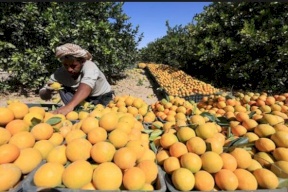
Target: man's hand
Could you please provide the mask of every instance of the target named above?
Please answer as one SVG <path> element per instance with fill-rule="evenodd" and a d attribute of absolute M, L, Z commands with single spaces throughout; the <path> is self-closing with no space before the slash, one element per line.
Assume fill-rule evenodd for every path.
<path fill-rule="evenodd" d="M 63 106 L 51 112 L 54 114 L 61 114 L 65 115 L 74 110 L 74 108 L 68 105 L 64 105 L 66 106 Z"/>

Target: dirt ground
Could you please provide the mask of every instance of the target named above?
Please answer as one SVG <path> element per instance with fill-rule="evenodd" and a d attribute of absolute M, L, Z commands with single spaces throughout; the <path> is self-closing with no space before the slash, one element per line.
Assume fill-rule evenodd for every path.
<path fill-rule="evenodd" d="M 160 100 L 162 96 L 157 89 L 157 88 L 154 82 L 150 79 L 148 77 L 147 71 L 143 69 L 129 69 L 125 71 L 126 77 L 115 82 L 115 85 L 111 85 L 113 90 L 115 91 L 115 94 L 121 96 L 126 95 L 130 95 L 136 97 L 142 98 L 148 105 L 155 103 L 158 99 Z M 29 96 L 22 95 L 18 93 L 10 93 L 9 95 L 5 95 L 4 93 L 0 94 L 0 106 L 7 106 L 7 100 L 14 100 L 16 99 L 25 103 L 52 103 L 52 101 L 45 101 L 41 99 L 38 95 L 32 94 L 27 95 Z"/>

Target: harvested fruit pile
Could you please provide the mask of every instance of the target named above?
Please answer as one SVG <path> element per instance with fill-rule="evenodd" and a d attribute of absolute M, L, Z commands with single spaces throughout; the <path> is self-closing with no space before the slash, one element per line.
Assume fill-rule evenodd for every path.
<path fill-rule="evenodd" d="M 6 107 L 0 107 L 0 190 L 8 190 L 20 185 L 26 189 L 59 188 L 101 190 L 166 190 L 166 185 L 169 190 L 191 191 L 196 190 L 202 191 L 213 190 L 242 190 L 273 189 L 287 187 L 288 161 L 288 129 L 287 125 L 288 103 L 288 94 L 269 96 L 265 93 L 240 93 L 233 97 L 229 95 L 215 95 L 203 98 L 199 103 L 191 102 L 179 97 L 170 96 L 151 105 L 146 104 L 142 99 L 129 95 L 117 96 L 105 107 L 101 105 L 92 106 L 84 103 L 77 111 L 73 111 L 65 115 L 53 114 L 41 107 L 36 106 L 30 107 L 25 103 L 9 101 Z M 162 174 L 158 167 L 163 168 L 166 184 L 159 187 L 159 180 Z"/>
<path fill-rule="evenodd" d="M 162 64 L 156 64 L 150 63 L 146 65 L 146 66 L 151 74 L 153 75 L 156 81 L 165 91 L 168 95 L 183 97 L 192 96 L 190 95 L 200 94 L 207 95 L 214 94 L 220 90 L 216 88 L 209 84 L 194 78 L 189 75 L 188 75 L 183 71 L 168 65 Z"/>

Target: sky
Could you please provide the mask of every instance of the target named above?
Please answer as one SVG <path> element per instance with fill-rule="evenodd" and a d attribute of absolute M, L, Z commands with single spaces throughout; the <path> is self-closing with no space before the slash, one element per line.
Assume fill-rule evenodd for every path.
<path fill-rule="evenodd" d="M 172 28 L 177 25 L 181 25 L 184 26 L 192 22 L 194 16 L 199 13 L 203 12 L 204 6 L 207 6 L 213 2 L 125 2 L 123 6 L 123 12 L 131 18 L 127 21 L 132 23 L 134 29 L 138 24 L 139 28 L 138 34 L 143 33 L 144 36 L 138 46 L 139 49 L 146 46 L 151 42 L 166 35 L 167 28 L 165 24 L 168 19 L 169 24 Z"/>

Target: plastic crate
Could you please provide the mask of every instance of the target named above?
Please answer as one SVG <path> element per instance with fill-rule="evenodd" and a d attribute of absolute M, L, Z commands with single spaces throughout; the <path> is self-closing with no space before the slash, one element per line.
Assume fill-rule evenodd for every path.
<path fill-rule="evenodd" d="M 23 179 L 17 183 L 15 187 L 8 190 L 8 192 L 24 192 L 23 187 L 23 183 L 26 178 L 29 177 L 30 173 L 31 175 L 33 171 L 38 169 L 41 165 L 45 163 L 44 159 L 43 161 L 42 161 L 37 165 L 35 169 L 26 175 L 22 175 L 22 177 Z"/>
<path fill-rule="evenodd" d="M 61 104 L 48 104 L 34 103 L 27 103 L 25 104 L 29 107 L 35 107 L 33 106 L 41 107 L 45 109 L 45 111 L 51 111 L 54 105 L 55 108 L 58 108 L 62 106 Z"/>
<path fill-rule="evenodd" d="M 27 192 L 38 191 L 47 191 L 51 192 L 55 191 L 60 192 L 86 192 L 97 191 L 101 191 L 105 192 L 102 190 L 84 190 L 78 189 L 60 188 L 50 188 L 48 189 L 40 188 L 34 185 L 33 180 L 33 178 L 37 170 L 36 168 L 35 170 L 33 170 L 29 176 L 24 179 L 23 182 L 22 187 L 23 185 L 23 191 Z M 166 189 L 166 184 L 164 179 L 164 175 L 162 170 L 159 165 L 158 168 L 158 174 L 157 179 L 154 185 L 154 191 L 159 192 L 165 192 L 167 188 Z M 120 191 L 124 192 L 129 190 L 114 190 L 116 191 Z M 37 167 L 40 168 L 40 166 Z"/>
<path fill-rule="evenodd" d="M 167 189 L 168 191 L 173 192 L 181 192 L 181 191 L 176 189 L 173 184 L 169 174 L 165 173 L 164 174 L 164 179 L 166 183 Z M 260 189 L 254 191 L 258 192 L 286 192 L 288 191 L 288 187 L 284 187 L 286 188 L 276 189 L 272 189 L 274 190 L 268 189 Z M 237 192 L 245 192 L 245 190 L 234 190 Z M 201 191 L 195 190 L 191 190 L 194 192 L 199 192 Z"/>

